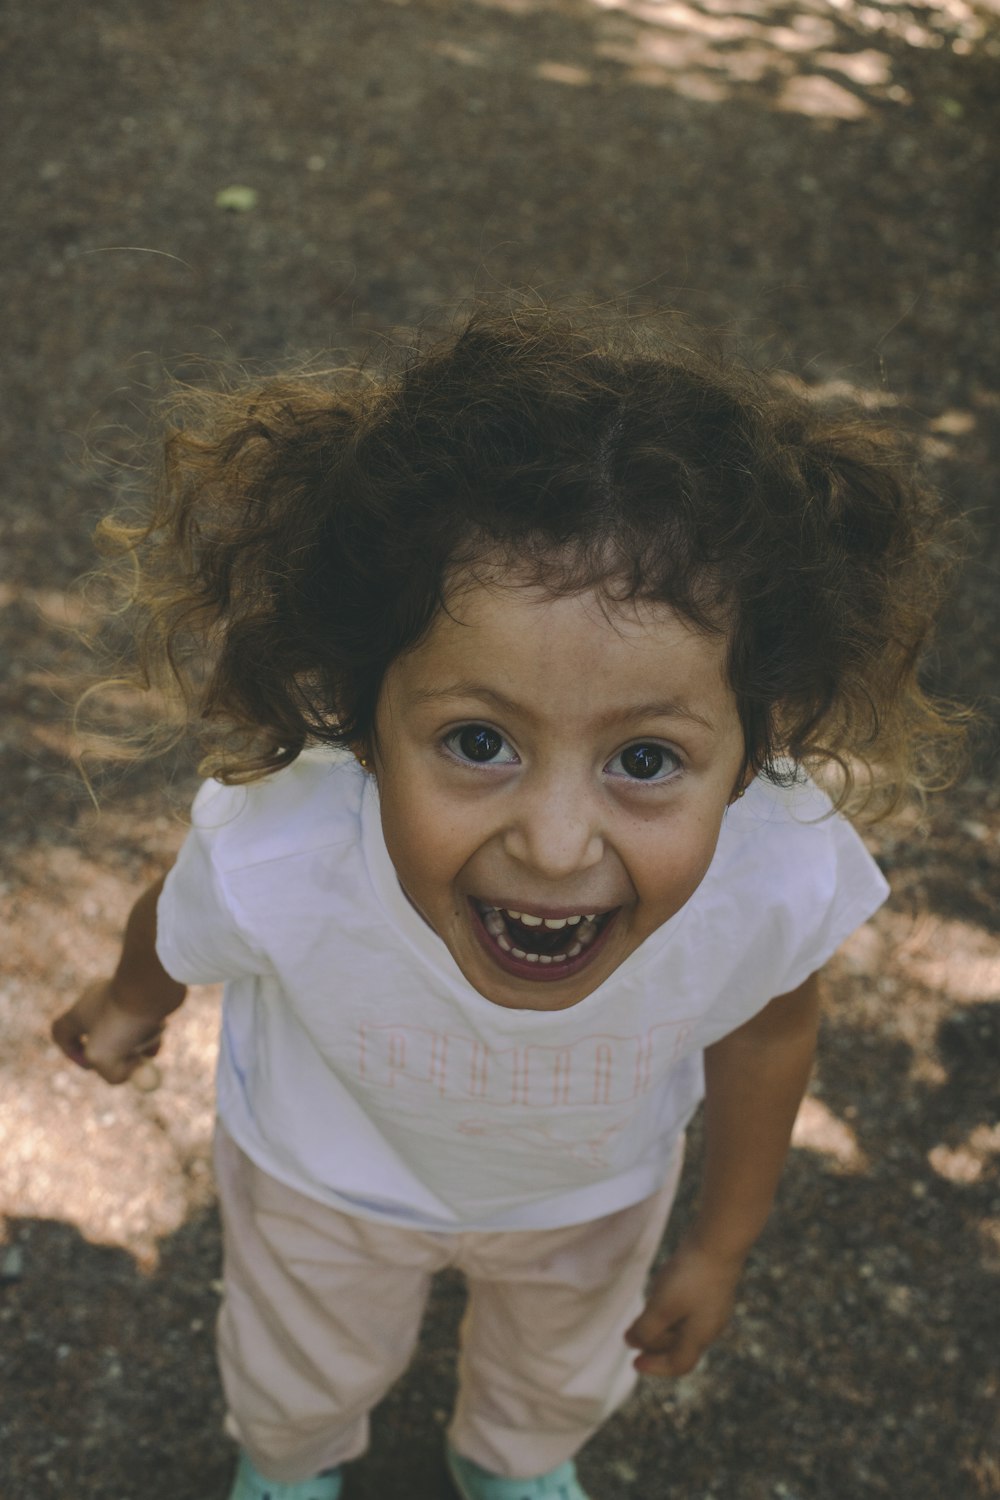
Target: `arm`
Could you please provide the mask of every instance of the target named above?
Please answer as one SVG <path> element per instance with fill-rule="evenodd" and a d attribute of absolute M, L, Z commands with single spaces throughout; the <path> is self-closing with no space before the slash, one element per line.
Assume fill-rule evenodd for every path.
<path fill-rule="evenodd" d="M 674 1376 L 688 1373 L 729 1320 L 742 1267 L 769 1214 L 788 1149 L 792 1128 L 814 1059 L 819 1011 L 818 980 L 814 974 L 799 988 L 770 1002 L 757 1016 L 706 1050 L 705 1155 L 701 1199 L 695 1221 L 674 1255 L 655 1277 L 643 1312 L 626 1334 L 627 1341 L 640 1351 L 634 1365 L 641 1373 Z"/>
<path fill-rule="evenodd" d="M 183 1003 L 187 988 L 169 976 L 156 955 L 156 908 L 165 877 L 161 877 L 138 898 L 128 919 L 118 966 L 111 978 L 90 984 L 73 1006 L 54 1021 L 51 1034 L 59 1047 L 75 1062 L 98 1073 L 113 1085 L 127 1080 L 142 1060 L 157 1053 L 167 1017 Z"/>

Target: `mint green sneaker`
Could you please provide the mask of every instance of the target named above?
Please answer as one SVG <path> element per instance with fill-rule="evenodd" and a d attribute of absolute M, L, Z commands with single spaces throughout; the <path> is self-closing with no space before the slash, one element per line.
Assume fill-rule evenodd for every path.
<path fill-rule="evenodd" d="M 578 1481 L 574 1464 L 570 1460 L 546 1473 L 532 1478 L 512 1479 L 496 1475 L 458 1454 L 449 1444 L 446 1448 L 446 1460 L 449 1474 L 461 1500 L 589 1500 Z"/>
<path fill-rule="evenodd" d="M 338 1468 L 311 1479 L 290 1483 L 268 1480 L 258 1472 L 247 1454 L 241 1450 L 237 1471 L 229 1500 L 340 1500 L 343 1481 L 342 1470 Z"/>

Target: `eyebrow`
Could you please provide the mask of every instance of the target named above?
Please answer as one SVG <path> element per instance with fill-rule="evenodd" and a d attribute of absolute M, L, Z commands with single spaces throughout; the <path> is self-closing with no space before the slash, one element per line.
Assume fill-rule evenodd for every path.
<path fill-rule="evenodd" d="M 655 718 L 680 719 L 696 724 L 714 734 L 716 727 L 712 721 L 690 709 L 682 700 L 662 699 L 629 706 L 602 715 L 595 721 L 598 728 L 611 728 L 615 725 Z M 499 691 L 479 683 L 467 681 L 457 681 L 438 688 L 414 688 L 412 696 L 415 703 L 431 703 L 445 700 L 474 698 L 487 703 L 506 715 L 523 715 L 527 710 Z"/>

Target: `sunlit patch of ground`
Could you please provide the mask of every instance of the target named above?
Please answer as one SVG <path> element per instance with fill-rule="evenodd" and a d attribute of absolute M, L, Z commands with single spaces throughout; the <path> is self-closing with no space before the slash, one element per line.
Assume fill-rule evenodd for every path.
<path fill-rule="evenodd" d="M 774 108 L 820 121 L 849 122 L 866 118 L 874 108 L 910 105 L 913 96 L 895 74 L 898 49 L 946 50 L 961 58 L 980 45 L 1000 56 L 1000 42 L 993 26 L 995 0 L 973 5 L 961 0 L 924 0 L 911 4 L 895 0 L 877 6 L 861 0 L 808 0 L 791 8 L 784 0 L 582 0 L 561 0 L 560 10 L 586 19 L 589 10 L 597 62 L 617 65 L 631 83 L 671 89 L 697 102 L 718 103 L 749 87 L 766 90 Z M 535 64 L 538 78 L 577 87 L 594 82 L 598 71 L 556 57 Z M 471 67 L 488 66 L 488 54 L 465 43 L 440 42 L 441 53 Z M 476 0 L 482 7 L 522 15 L 544 8 L 537 0 Z"/>
<path fill-rule="evenodd" d="M 4 220 L 5 393 L 0 422 L 8 463 L 0 515 L 0 922 L 4 931 L 0 1079 L 0 1353 L 4 1382 L 0 1482 L 5 1500 L 222 1499 L 230 1477 L 211 1343 L 220 1249 L 207 1163 L 216 1000 L 203 995 L 171 1026 L 157 1092 L 111 1091 L 65 1064 L 46 1039 L 50 1018 L 111 961 L 130 901 L 177 845 L 193 779 L 174 765 L 130 772 L 104 791 L 99 815 L 66 760 L 82 617 L 70 580 L 93 563 L 92 524 L 125 479 L 81 472 L 86 448 L 121 466 L 165 369 L 200 381 L 213 363 L 278 362 L 330 347 L 348 356 L 447 319 L 459 299 L 514 286 L 634 312 L 672 305 L 745 341 L 763 362 L 795 367 L 803 394 L 834 405 L 851 399 L 910 431 L 952 508 L 971 513 L 975 538 L 937 667 L 946 691 L 996 702 L 999 378 L 995 281 L 998 4 L 672 0 L 331 0 L 320 7 L 213 0 L 187 7 L 10 0 L 5 9 L 5 183 L 23 218 Z M 997 1493 L 996 1275 L 1000 1268 L 995 1103 L 1000 1040 L 995 972 L 1000 919 L 999 789 L 993 771 L 932 802 L 927 830 L 899 819 L 871 836 L 894 886 L 893 904 L 830 965 L 821 1052 L 773 1219 L 747 1269 L 733 1326 L 696 1374 L 672 1385 L 647 1383 L 584 1455 L 585 1480 L 596 1500 L 648 1500 L 667 1491 L 719 1500 L 992 1499 Z M 350 1476 L 352 1498 L 436 1500 L 461 1294 L 452 1281 L 431 1308 L 414 1370 L 377 1418 L 372 1454 Z M 697 1141 L 675 1233 L 692 1206 Z M 243 184 L 242 212 L 218 203 L 229 184 Z"/>

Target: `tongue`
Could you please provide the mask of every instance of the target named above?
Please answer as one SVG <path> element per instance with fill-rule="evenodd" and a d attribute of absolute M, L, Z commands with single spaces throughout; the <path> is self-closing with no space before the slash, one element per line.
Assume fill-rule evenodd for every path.
<path fill-rule="evenodd" d="M 504 919 L 511 941 L 523 951 L 544 954 L 553 954 L 563 951 L 571 945 L 576 935 L 576 927 L 571 925 L 558 929 L 553 929 L 543 926 L 527 926 L 521 922 L 512 919 L 505 914 Z"/>

